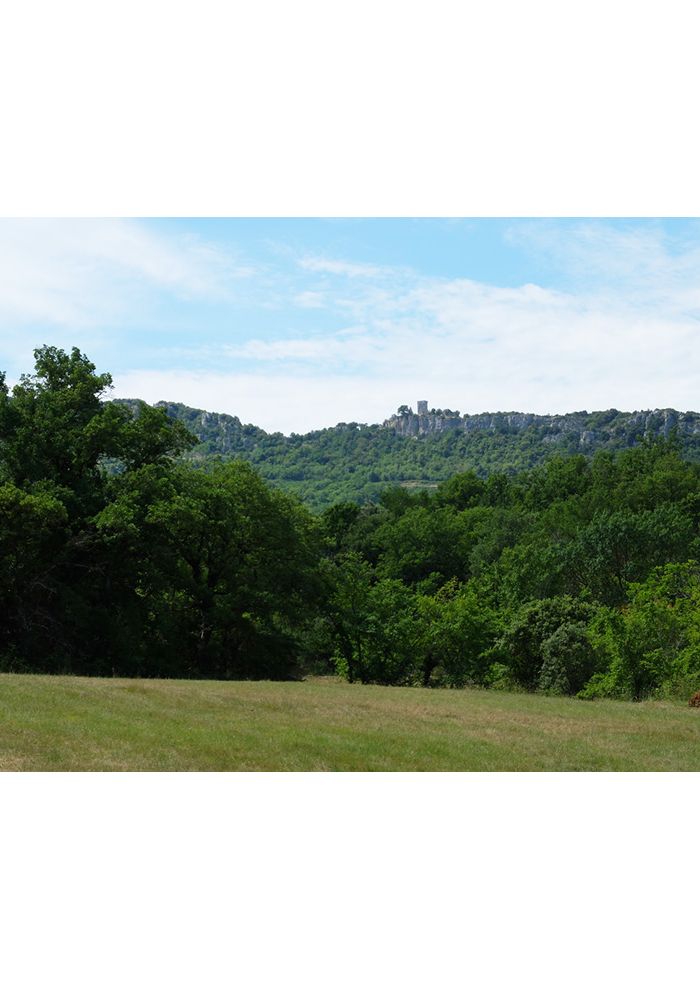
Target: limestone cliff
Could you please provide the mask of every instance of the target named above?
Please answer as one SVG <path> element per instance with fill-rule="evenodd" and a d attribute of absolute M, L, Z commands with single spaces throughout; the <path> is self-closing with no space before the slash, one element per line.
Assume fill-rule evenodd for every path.
<path fill-rule="evenodd" d="M 470 415 L 438 410 L 418 415 L 409 410 L 392 416 L 382 423 L 382 427 L 405 437 L 420 437 L 452 431 L 469 434 L 479 432 L 506 435 L 512 435 L 529 430 L 535 433 L 542 442 L 555 443 L 576 438 L 582 449 L 600 444 L 605 445 L 608 440 L 619 441 L 627 437 L 631 443 L 645 436 L 668 436 L 675 427 L 681 436 L 700 435 L 700 414 L 693 412 L 680 413 L 672 409 L 623 412 L 612 409 L 606 411 L 589 413 L 585 411 L 556 415 L 537 415 L 529 413 L 511 412 L 485 413 Z"/>

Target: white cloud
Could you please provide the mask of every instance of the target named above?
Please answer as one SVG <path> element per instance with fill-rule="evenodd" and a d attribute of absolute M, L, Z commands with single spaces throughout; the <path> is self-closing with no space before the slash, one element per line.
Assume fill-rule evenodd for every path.
<path fill-rule="evenodd" d="M 244 358 L 261 363 L 287 364 L 303 362 L 327 371 L 332 364 L 339 372 L 358 371 L 380 363 L 385 341 L 378 335 L 369 334 L 361 327 L 344 329 L 335 333 L 298 338 L 267 341 L 261 340 L 251 340 L 239 345 L 233 345 L 225 347 L 225 353 L 231 358 Z"/>
<path fill-rule="evenodd" d="M 319 308 L 323 308 L 325 304 L 323 293 L 316 291 L 304 291 L 294 296 L 293 300 L 294 304 L 302 308 L 314 309 Z"/>
<path fill-rule="evenodd" d="M 618 297 L 626 297 L 628 302 L 646 306 L 651 300 L 677 310 L 700 302 L 700 223 L 696 227 L 696 237 L 684 243 L 673 243 L 660 225 L 617 226 L 603 221 L 581 221 L 572 228 L 553 220 L 517 224 L 510 229 L 508 239 L 545 259 L 553 269 L 569 274 L 575 284 L 590 291 L 610 291 Z"/>
<path fill-rule="evenodd" d="M 554 223 L 519 227 L 517 236 L 550 265 L 566 272 L 566 291 L 533 283 L 508 288 L 463 278 L 432 278 L 411 271 L 321 258 L 303 258 L 292 277 L 268 278 L 269 294 L 260 297 L 284 315 L 276 332 L 267 318 L 268 335 L 244 333 L 238 324 L 225 345 L 193 337 L 190 355 L 169 353 L 181 370 L 146 370 L 136 353 L 127 353 L 115 381 L 119 393 L 152 400 L 166 399 L 233 414 L 269 429 L 299 432 L 344 421 L 380 421 L 399 405 L 427 397 L 430 404 L 468 412 L 514 410 L 548 413 L 581 409 L 698 408 L 700 401 L 700 248 L 695 241 L 670 247 L 659 230 L 639 231 L 590 222 L 562 227 Z M 199 242 L 159 238 L 139 225 L 118 220 L 83 228 L 80 221 L 36 229 L 10 251 L 6 224 L 0 224 L 0 315 L 9 310 L 58 326 L 69 345 L 90 335 L 97 315 L 132 313 L 143 286 L 160 285 L 180 298 L 225 296 L 240 271 L 230 258 Z M 3 347 L 25 345 L 21 331 L 0 331 Z M 308 315 L 310 329 L 289 331 L 289 312 L 297 328 Z"/>
<path fill-rule="evenodd" d="M 576 297 L 530 290 L 490 289 L 470 283 L 427 284 L 414 291 L 414 310 L 405 319 L 384 317 L 362 328 L 324 336 L 272 342 L 252 341 L 237 353 L 255 363 L 247 373 L 140 372 L 117 378 L 120 394 L 134 394 L 152 401 L 165 398 L 235 415 L 269 429 L 300 432 L 345 421 L 380 422 L 401 404 L 427 398 L 431 404 L 472 413 L 486 411 L 529 411 L 543 414 L 586 409 L 675 407 L 684 410 L 698 407 L 698 325 L 694 320 L 668 319 L 657 313 L 640 314 L 620 306 L 599 308 Z"/>
<path fill-rule="evenodd" d="M 346 276 L 352 278 L 377 278 L 386 273 L 386 269 L 373 265 L 342 260 L 308 256 L 299 260 L 299 265 L 308 271 Z"/>
<path fill-rule="evenodd" d="M 379 421 L 400 404 L 400 396 L 407 390 L 404 380 L 391 383 L 330 374 L 320 376 L 311 374 L 265 373 L 236 374 L 178 371 L 136 371 L 116 376 L 114 397 L 138 397 L 152 403 L 161 400 L 178 401 L 197 408 L 236 415 L 244 422 L 251 422 L 270 431 L 303 432 L 332 425 L 342 421 Z"/>
<path fill-rule="evenodd" d="M 672 406 L 682 409 L 697 408 L 700 394 L 700 322 L 696 316 L 700 297 L 700 255 L 694 246 L 681 255 L 671 256 L 659 240 L 611 235 L 586 227 L 578 242 L 575 237 L 559 245 L 558 263 L 582 270 L 605 264 L 600 255 L 617 259 L 614 277 L 560 292 L 535 284 L 503 288 L 465 279 L 441 279 L 407 275 L 376 281 L 336 300 L 336 310 L 353 313 L 353 328 L 273 340 L 250 340 L 229 352 L 254 364 L 247 382 L 267 391 L 263 414 L 281 430 L 331 424 L 338 418 L 377 422 L 399 404 L 426 396 L 433 405 L 472 411 L 518 410 L 542 413 L 614 407 L 629 409 Z M 300 404 L 283 397 L 295 394 L 292 386 L 277 388 L 285 373 L 298 375 L 308 402 Z"/>
<path fill-rule="evenodd" d="M 49 326 L 69 326 L 74 329 L 113 322 L 132 315 L 145 305 L 144 292 L 164 289 L 182 299 L 194 298 L 225 299 L 235 280 L 250 274 L 251 270 L 215 247 L 194 238 L 160 235 L 138 221 L 116 219 L 100 220 L 32 220 L 0 220 L 0 326 L 20 322 L 43 323 Z"/>

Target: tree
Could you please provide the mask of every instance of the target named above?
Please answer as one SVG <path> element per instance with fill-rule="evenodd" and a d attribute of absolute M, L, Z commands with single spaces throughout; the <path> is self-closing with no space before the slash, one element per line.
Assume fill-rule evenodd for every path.
<path fill-rule="evenodd" d="M 589 524 L 583 528 L 572 542 L 562 547 L 559 557 L 559 563 L 573 590 L 589 589 L 596 598 L 604 603 L 617 604 L 625 602 L 629 585 L 644 578 L 654 566 L 683 558 L 693 533 L 690 519 L 676 505 L 661 505 L 657 509 L 634 512 L 629 509 L 597 513 Z"/>
<path fill-rule="evenodd" d="M 424 687 L 436 684 L 455 687 L 470 682 L 476 683 L 482 680 L 488 666 L 487 651 L 495 639 L 496 617 L 488 606 L 479 599 L 473 588 L 460 586 L 455 580 L 445 584 L 435 596 L 421 595 L 418 599 L 418 613 L 420 620 L 421 682 Z"/>
<path fill-rule="evenodd" d="M 325 534 L 331 542 L 336 552 L 346 547 L 348 537 L 356 524 L 361 510 L 357 504 L 350 502 L 342 502 L 329 507 L 321 516 L 322 527 Z"/>
<path fill-rule="evenodd" d="M 36 483 L 51 484 L 63 491 L 75 511 L 88 511 L 99 504 L 106 479 L 101 467 L 106 457 L 121 460 L 127 468 L 169 457 L 190 447 L 195 441 L 182 424 L 169 419 L 163 411 L 138 402 L 136 415 L 129 407 L 102 401 L 113 383 L 110 374 L 96 374 L 95 365 L 75 347 L 69 355 L 58 348 L 46 346 L 35 350 L 35 371 L 33 375 L 23 375 L 9 396 L 3 379 L 0 397 L 0 463 L 5 476 L 23 488 Z"/>
<path fill-rule="evenodd" d="M 542 664 L 538 679 L 538 689 L 544 692 L 554 694 L 576 694 L 583 688 L 596 671 L 597 664 L 595 651 L 590 639 L 587 622 L 565 622 L 542 642 Z"/>
<path fill-rule="evenodd" d="M 552 662 L 555 657 L 560 657 L 562 648 L 581 632 L 581 626 L 587 626 L 595 613 L 595 608 L 586 603 L 567 596 L 562 596 L 529 603 L 522 606 L 501 638 L 500 647 L 504 660 L 516 682 L 529 689 L 535 689 L 542 675 L 544 662 L 548 660 L 545 682 L 552 676 Z M 566 670 L 562 671 L 567 678 L 571 674 L 575 680 L 578 674 Z M 559 637 L 550 641 L 557 632 Z M 568 631 L 559 632 L 564 626 Z"/>
<path fill-rule="evenodd" d="M 452 508 L 436 508 L 432 507 L 412 507 L 397 519 L 384 524 L 376 535 L 383 552 L 379 568 L 383 576 L 402 580 L 408 584 L 415 585 L 433 575 L 439 583 L 454 577 L 462 579 L 468 576 L 468 564 L 469 554 L 473 541 L 470 528 Z"/>
<path fill-rule="evenodd" d="M 329 602 L 329 612 L 339 655 L 338 671 L 351 682 L 359 680 L 363 683 L 398 684 L 415 682 L 417 675 L 417 647 L 419 634 L 415 598 L 409 589 L 399 580 L 376 579 L 371 566 L 356 553 L 348 553 L 338 559 L 331 575 L 332 590 Z"/>
<path fill-rule="evenodd" d="M 443 505 L 448 505 L 460 511 L 479 504 L 484 495 L 485 489 L 485 483 L 472 470 L 456 475 L 439 485 L 435 495 L 437 502 Z"/>
<path fill-rule="evenodd" d="M 57 579 L 58 564 L 66 541 L 67 514 L 63 504 L 49 492 L 28 493 L 8 482 L 0 486 L 0 558 L 2 562 L 2 573 L 0 577 L 0 662 L 3 668 L 31 669 L 36 657 L 54 651 L 61 641 L 61 620 L 53 604 L 60 585 Z"/>
<path fill-rule="evenodd" d="M 629 603 L 621 610 L 607 609 L 593 628 L 594 640 L 598 648 L 607 657 L 607 671 L 595 679 L 585 693 L 589 696 L 605 696 L 630 697 L 638 700 L 662 689 L 686 696 L 700 687 L 700 568 L 694 560 L 681 564 L 670 564 L 653 570 L 644 582 L 629 587 Z"/>
<path fill-rule="evenodd" d="M 94 519 L 109 504 L 116 481 L 106 466 L 127 472 L 145 460 L 164 463 L 194 442 L 182 425 L 170 422 L 163 412 L 151 409 L 136 416 L 130 408 L 103 402 L 112 381 L 108 374 L 97 374 L 94 364 L 75 347 L 69 354 L 57 348 L 45 346 L 36 350 L 34 374 L 23 375 L 11 393 L 0 379 L 0 478 L 5 481 L 3 510 L 0 514 L 0 543 L 13 567 L 1 580 L 5 606 L 0 633 L 31 668 L 100 673 L 112 671 L 139 638 L 136 630 L 117 621 L 113 585 L 114 566 Z"/>
<path fill-rule="evenodd" d="M 222 677 L 288 677 L 295 674 L 300 647 L 299 637 L 306 621 L 313 617 L 320 587 L 316 569 L 319 546 L 316 526 L 306 512 L 286 495 L 268 489 L 248 464 L 220 465 L 209 473 L 183 467 L 166 470 L 155 464 L 124 475 L 115 498 L 97 518 L 98 529 L 111 546 L 114 565 L 120 568 L 122 595 L 130 612 L 142 601 L 146 653 L 158 660 L 160 670 L 172 671 L 173 665 L 186 674 Z"/>
<path fill-rule="evenodd" d="M 330 588 L 328 603 L 328 615 L 339 656 L 338 671 L 352 683 L 359 678 L 364 680 L 366 667 L 364 652 L 368 624 L 369 602 L 373 573 L 371 566 L 356 552 L 349 552 L 337 558 L 327 571 Z"/>

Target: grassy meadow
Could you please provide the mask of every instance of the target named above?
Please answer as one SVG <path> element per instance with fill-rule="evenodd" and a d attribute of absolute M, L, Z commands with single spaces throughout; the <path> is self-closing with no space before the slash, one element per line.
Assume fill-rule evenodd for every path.
<path fill-rule="evenodd" d="M 302 682 L 242 682 L 108 679 L 0 674 L 0 770 L 9 771 L 463 771 L 665 771 L 700 771 L 700 711 L 669 702 L 578 701 L 573 699 L 472 690 L 448 690 L 352 685 L 329 678 L 308 679 Z"/>

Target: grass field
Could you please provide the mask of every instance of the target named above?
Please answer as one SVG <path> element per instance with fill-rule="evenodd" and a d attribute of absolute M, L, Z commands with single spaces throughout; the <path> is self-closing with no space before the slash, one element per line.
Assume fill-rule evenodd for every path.
<path fill-rule="evenodd" d="M 160 770 L 167 771 L 276 770 L 295 771 L 482 770 L 617 770 L 700 770 L 700 710 L 665 702 L 588 702 L 531 695 L 466 690 L 455 691 L 351 685 L 323 677 L 295 683 L 101 679 L 0 674 L 0 770 Z"/>

